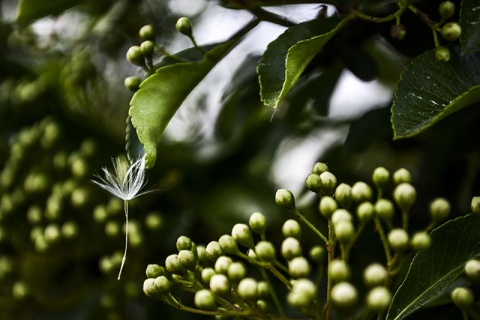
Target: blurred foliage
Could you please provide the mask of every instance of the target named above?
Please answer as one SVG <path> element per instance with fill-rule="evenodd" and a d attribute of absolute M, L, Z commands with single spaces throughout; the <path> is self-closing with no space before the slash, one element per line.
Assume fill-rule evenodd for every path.
<path fill-rule="evenodd" d="M 161 263 L 172 250 L 179 235 L 186 234 L 197 243 L 205 243 L 227 232 L 234 223 L 246 221 L 253 211 L 263 211 L 275 230 L 286 217 L 275 207 L 274 194 L 277 187 L 273 168 L 286 141 L 311 139 L 320 130 L 339 132 L 348 128 L 348 134 L 323 153 L 312 155 L 327 164 L 340 180 L 350 183 L 360 180 L 371 181 L 370 173 L 378 165 L 393 171 L 402 166 L 410 170 L 419 196 L 411 218 L 413 228 L 428 224 L 427 207 L 433 197 L 442 196 L 451 202 L 454 217 L 468 212 L 471 196 L 480 193 L 480 152 L 478 124 L 480 117 L 478 105 L 463 109 L 413 138 L 394 142 L 390 119 L 390 105 L 379 105 L 360 116 L 349 116 L 341 119 L 329 117 L 331 98 L 343 71 L 348 70 L 364 81 L 376 80 L 393 90 L 401 71 L 408 61 L 434 46 L 429 29 L 410 11 L 401 18 L 408 32 L 402 41 L 390 37 L 391 25 L 354 21 L 308 65 L 297 83 L 274 113 L 260 102 L 256 69 L 259 58 L 255 53 L 237 61 L 236 71 L 223 95 L 218 117 L 211 119 L 207 99 L 200 99 L 180 119 L 188 122 L 190 135 L 183 139 L 162 139 L 158 146 L 160 156 L 154 169 L 148 173 L 149 187 L 158 190 L 132 202 L 131 215 L 132 229 L 129 252 L 122 280 L 116 280 L 124 237 L 122 233 L 124 218 L 121 203 L 90 183 L 93 173 L 110 164 L 110 158 L 124 152 L 126 119 L 131 95 L 123 86 L 124 77 L 146 75 L 126 62 L 125 54 L 130 46 L 141 42 L 137 31 L 145 24 L 154 25 L 157 43 L 167 47 L 176 37 L 174 25 L 177 18 L 169 8 L 170 1 L 157 0 L 83 1 L 50 1 L 50 7 L 27 1 L 0 0 L 0 208 L 0 319 L 112 319 L 197 318 L 176 311 L 144 296 L 141 290 L 147 263 Z M 205 2 L 205 9 L 189 19 L 194 22 L 209 18 L 211 4 L 236 9 L 239 1 L 224 0 L 219 2 Z M 381 1 L 359 1 L 364 12 L 381 16 L 391 13 L 391 6 L 378 5 Z M 304 211 L 315 221 L 316 203 L 311 198 L 299 196 Z M 423 0 L 415 4 L 434 19 L 437 14 L 437 2 Z M 204 134 L 205 123 L 213 123 L 213 135 Z M 305 234 L 306 247 L 313 239 Z M 351 1 L 337 1 L 347 8 Z M 300 178 L 308 175 L 311 165 Z M 11 16 L 18 12 L 17 21 Z M 266 4 L 280 5 L 275 1 Z"/>

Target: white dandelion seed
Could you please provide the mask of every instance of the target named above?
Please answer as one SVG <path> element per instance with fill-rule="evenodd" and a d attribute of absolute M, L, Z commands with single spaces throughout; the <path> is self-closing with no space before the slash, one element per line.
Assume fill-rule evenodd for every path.
<path fill-rule="evenodd" d="M 128 242 L 128 201 L 139 196 L 149 192 L 149 191 L 140 192 L 146 184 L 145 173 L 145 156 L 142 156 L 129 167 L 127 161 L 124 159 L 119 157 L 112 160 L 114 170 L 114 174 L 105 168 L 102 168 L 105 176 L 95 175 L 99 179 L 91 181 L 98 186 L 119 198 L 124 200 L 124 207 L 126 223 L 125 249 L 121 264 L 120 270 L 118 276 L 118 281 L 120 278 L 126 258 Z"/>

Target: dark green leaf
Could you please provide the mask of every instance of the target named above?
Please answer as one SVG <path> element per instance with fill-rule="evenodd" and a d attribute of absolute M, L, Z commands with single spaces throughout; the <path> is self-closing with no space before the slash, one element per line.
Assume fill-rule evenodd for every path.
<path fill-rule="evenodd" d="M 316 54 L 318 54 L 324 46 L 348 20 L 335 17 L 330 18 L 311 20 L 289 28 L 275 40 L 269 44 L 260 61 L 258 66 L 261 100 L 267 105 L 276 108 L 297 81 L 300 76 L 306 67 Z"/>
<path fill-rule="evenodd" d="M 157 156 L 157 146 L 167 125 L 184 100 L 189 94 L 227 52 L 231 49 L 235 42 L 230 41 L 219 45 L 208 51 L 203 60 L 196 62 L 180 62 L 160 67 L 155 74 L 149 77 L 140 85 L 140 89 L 136 92 L 131 101 L 129 114 L 133 125 L 136 130 L 140 142 L 143 144 L 146 155 L 146 165 L 148 169 L 154 166 Z"/>
<path fill-rule="evenodd" d="M 460 13 L 460 24 L 462 29 L 462 33 L 460 39 L 463 49 L 463 53 L 468 53 L 480 51 L 480 3 L 476 0 L 463 0 Z"/>
<path fill-rule="evenodd" d="M 404 70 L 397 85 L 392 110 L 392 121 L 395 139 L 408 137 L 420 133 L 443 118 L 480 100 L 480 54 L 474 53 L 462 55 L 460 46 L 450 48 L 451 56 L 449 62 L 436 62 L 435 57 L 435 50 L 428 51 L 412 60 L 411 64 Z"/>
<path fill-rule="evenodd" d="M 29 0 L 20 0 L 18 5 L 17 12 L 16 21 L 20 24 L 27 24 L 41 18 L 51 15 L 56 15 L 83 2 L 85 0 L 51 0 L 47 1 Z"/>
<path fill-rule="evenodd" d="M 463 271 L 465 263 L 469 260 L 480 257 L 480 215 L 475 214 L 471 214 L 448 222 L 434 230 L 431 235 L 432 245 L 427 251 L 421 252 L 414 257 L 407 275 L 402 284 L 397 291 L 394 297 L 387 316 L 387 320 L 401 320 L 408 316 L 440 295 L 448 286 L 454 282 Z"/>

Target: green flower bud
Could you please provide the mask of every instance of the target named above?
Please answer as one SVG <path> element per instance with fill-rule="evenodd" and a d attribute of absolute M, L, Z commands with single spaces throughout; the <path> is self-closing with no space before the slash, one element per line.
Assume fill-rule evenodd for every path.
<path fill-rule="evenodd" d="M 447 62 L 449 61 L 451 56 L 450 52 L 448 48 L 443 46 L 437 46 L 436 49 L 435 55 L 436 61 L 443 62 Z"/>
<path fill-rule="evenodd" d="M 284 237 L 293 237 L 299 239 L 300 239 L 301 235 L 301 227 L 299 223 L 295 220 L 291 219 L 287 219 L 284 223 L 282 227 L 282 233 Z"/>
<path fill-rule="evenodd" d="M 171 283 L 169 279 L 162 275 L 155 278 L 154 282 L 154 286 L 156 293 L 161 294 L 165 294 L 169 293 L 171 287 Z"/>
<path fill-rule="evenodd" d="M 441 18 L 444 20 L 445 20 L 453 16 L 455 12 L 455 4 L 451 1 L 443 1 L 445 2 L 441 2 L 438 8 L 439 13 Z"/>
<path fill-rule="evenodd" d="M 308 278 L 310 274 L 311 270 L 310 264 L 309 264 L 308 260 L 303 257 L 296 257 L 289 261 L 288 266 L 288 270 L 291 277 L 295 279 L 304 278 Z"/>
<path fill-rule="evenodd" d="M 294 210 L 295 208 L 295 200 L 293 195 L 291 191 L 284 189 L 278 189 L 276 193 L 275 198 L 276 204 L 281 207 L 288 210 Z"/>
<path fill-rule="evenodd" d="M 398 185 L 397 186 L 394 191 L 394 199 L 397 204 L 403 212 L 409 212 L 412 207 L 416 199 L 416 191 L 414 187 L 410 184 L 408 183 L 402 183 Z"/>
<path fill-rule="evenodd" d="M 221 249 L 219 243 L 216 241 L 212 241 L 207 245 L 206 250 L 206 256 L 213 262 L 215 262 L 218 258 L 219 257 L 223 255 L 224 253 Z"/>
<path fill-rule="evenodd" d="M 166 271 L 165 268 L 157 264 L 149 264 L 146 269 L 146 276 L 149 278 L 155 278 L 165 274 Z"/>
<path fill-rule="evenodd" d="M 256 303 L 257 308 L 263 312 L 268 312 L 270 309 L 270 307 L 267 301 L 259 299 Z"/>
<path fill-rule="evenodd" d="M 388 237 L 388 241 L 392 249 L 399 251 L 402 251 L 408 249 L 409 245 L 409 238 L 408 233 L 403 229 L 401 229 L 397 228 L 399 229 L 394 229 L 389 232 Z"/>
<path fill-rule="evenodd" d="M 386 199 L 379 199 L 375 204 L 374 208 L 377 216 L 387 223 L 391 221 L 394 215 L 395 211 L 394 205 L 393 204 L 390 200 Z"/>
<path fill-rule="evenodd" d="M 197 247 L 196 245 L 197 257 L 200 264 L 200 265 L 204 266 L 208 266 L 209 264 L 209 260 L 206 254 L 206 250 L 205 246 L 199 245 Z"/>
<path fill-rule="evenodd" d="M 434 223 L 438 223 L 444 220 L 449 216 L 450 212 L 450 205 L 448 201 L 446 199 L 442 198 L 437 198 L 430 203 L 429 210 L 432 220 Z"/>
<path fill-rule="evenodd" d="M 250 216 L 249 221 L 249 225 L 252 230 L 258 234 L 264 234 L 267 225 L 266 221 L 266 217 L 261 213 L 259 212 L 255 212 Z"/>
<path fill-rule="evenodd" d="M 410 244 L 411 248 L 415 251 L 423 251 L 428 249 L 431 245 L 431 239 L 428 233 L 426 232 L 419 232 L 415 234 L 414 234 L 411 240 Z"/>
<path fill-rule="evenodd" d="M 335 198 L 342 208 L 347 209 L 348 209 L 351 204 L 353 199 L 352 196 L 351 186 L 348 185 L 348 184 L 342 183 L 336 188 L 335 193 Z"/>
<path fill-rule="evenodd" d="M 145 58 L 139 46 L 133 46 L 131 47 L 130 47 L 126 54 L 126 57 L 129 62 L 135 65 L 140 66 L 144 66 L 145 64 Z"/>
<path fill-rule="evenodd" d="M 337 239 L 341 242 L 339 243 L 347 244 L 353 241 L 355 237 L 355 230 L 352 222 L 346 221 L 341 221 L 335 224 L 334 225 L 334 229 Z"/>
<path fill-rule="evenodd" d="M 254 243 L 252 234 L 251 230 L 248 225 L 240 223 L 237 224 L 233 226 L 231 234 L 234 239 L 235 239 L 237 243 L 243 246 L 248 248 L 252 248 L 254 247 Z"/>
<path fill-rule="evenodd" d="M 337 203 L 332 197 L 328 196 L 325 196 L 321 198 L 319 205 L 319 210 L 320 212 L 325 218 L 330 219 L 333 213 L 338 207 Z"/>
<path fill-rule="evenodd" d="M 372 220 L 375 216 L 375 209 L 374 205 L 370 202 L 362 202 L 357 208 L 357 216 L 362 223 L 366 223 Z"/>
<path fill-rule="evenodd" d="M 221 256 L 220 258 L 219 256 L 215 263 L 214 269 L 216 273 L 227 274 L 229 266 L 233 263 L 231 262 L 233 262 L 231 258 L 226 256 Z"/>
<path fill-rule="evenodd" d="M 312 173 L 315 174 L 320 175 L 325 172 L 329 170 L 329 169 L 326 163 L 316 162 L 312 170 Z"/>
<path fill-rule="evenodd" d="M 331 295 L 332 303 L 339 308 L 344 309 L 344 308 L 349 309 L 355 306 L 358 299 L 358 294 L 356 288 L 351 284 L 347 282 L 341 282 L 337 284 L 332 288 Z"/>
<path fill-rule="evenodd" d="M 334 226 L 335 225 L 343 221 L 350 222 L 352 222 L 352 217 L 350 213 L 347 210 L 343 209 L 338 209 L 332 214 L 331 221 L 332 222 Z"/>
<path fill-rule="evenodd" d="M 402 40 L 404 39 L 407 33 L 406 28 L 404 25 L 400 24 L 396 24 L 391 26 L 390 34 L 393 39 Z"/>
<path fill-rule="evenodd" d="M 210 288 L 214 294 L 225 295 L 230 292 L 230 287 L 231 289 L 230 283 L 227 277 L 223 274 L 216 274 L 211 277 L 209 284 Z"/>
<path fill-rule="evenodd" d="M 289 260 L 302 255 L 302 247 L 300 243 L 297 239 L 292 237 L 289 237 L 283 240 L 281 247 L 281 254 L 284 259 Z"/>
<path fill-rule="evenodd" d="M 152 25 L 144 25 L 139 31 L 139 35 L 142 40 L 147 41 L 145 40 L 149 40 L 153 41 L 155 37 L 155 33 L 154 29 Z"/>
<path fill-rule="evenodd" d="M 149 59 L 151 59 L 152 56 L 154 51 L 155 46 L 153 42 L 149 40 L 145 40 L 147 41 L 142 42 L 140 46 L 140 48 L 142 52 L 143 55 Z"/>
<path fill-rule="evenodd" d="M 356 182 L 352 187 L 352 196 L 353 200 L 357 203 L 360 203 L 371 200 L 373 196 L 373 194 L 372 190 L 370 186 L 364 182 Z"/>
<path fill-rule="evenodd" d="M 192 27 L 189 19 L 185 17 L 182 17 L 178 19 L 176 23 L 176 29 L 181 33 L 189 37 L 192 37 Z"/>
<path fill-rule="evenodd" d="M 237 293 L 239 297 L 245 300 L 253 300 L 257 298 L 258 294 L 258 290 L 257 281 L 252 278 L 243 278 L 239 283 L 237 287 Z"/>
<path fill-rule="evenodd" d="M 372 179 L 374 183 L 378 188 L 383 189 L 387 185 L 390 180 L 390 173 L 386 168 L 382 167 L 378 167 L 373 171 L 372 178 Z"/>
<path fill-rule="evenodd" d="M 178 251 L 183 250 L 191 250 L 192 246 L 192 242 L 191 239 L 185 236 L 181 236 L 177 239 L 176 243 L 176 247 Z"/>
<path fill-rule="evenodd" d="M 124 83 L 124 85 L 129 91 L 134 92 L 138 91 L 140 85 L 142 81 L 138 77 L 133 76 L 125 78 Z"/>
<path fill-rule="evenodd" d="M 164 220 L 162 215 L 160 213 L 156 212 L 149 212 L 145 218 L 145 225 L 149 230 L 156 231 L 162 228 L 164 224 Z"/>
<path fill-rule="evenodd" d="M 321 264 L 325 262 L 326 256 L 326 249 L 323 247 L 319 245 L 312 247 L 309 252 L 309 256 L 311 260 L 318 264 Z"/>
<path fill-rule="evenodd" d="M 471 208 L 472 212 L 476 214 L 480 213 L 480 197 L 476 196 L 477 197 L 473 197 L 471 203 Z"/>
<path fill-rule="evenodd" d="M 82 157 L 81 158 L 75 159 L 71 165 L 71 172 L 73 177 L 76 178 L 81 179 L 85 178 L 90 174 L 91 170 L 86 159 Z"/>
<path fill-rule="evenodd" d="M 269 262 L 273 262 L 275 259 L 276 254 L 275 252 L 275 248 L 271 242 L 265 241 L 259 241 L 255 247 L 255 252 L 257 256 L 260 261 Z"/>
<path fill-rule="evenodd" d="M 364 271 L 363 275 L 363 279 L 366 286 L 369 287 L 383 286 L 385 285 L 388 278 L 388 273 L 386 268 L 380 264 L 376 263 L 369 265 Z"/>
<path fill-rule="evenodd" d="M 196 266 L 197 262 L 197 260 L 195 254 L 190 250 L 180 250 L 178 254 L 178 262 L 179 262 L 181 266 L 188 270 L 194 270 Z"/>
<path fill-rule="evenodd" d="M 243 263 L 239 262 L 232 262 L 228 268 L 227 272 L 227 276 L 229 280 L 236 283 L 243 279 L 246 276 L 247 270 Z"/>
<path fill-rule="evenodd" d="M 287 300 L 290 305 L 295 308 L 302 309 L 308 307 L 312 301 L 316 296 L 316 288 L 313 282 L 307 279 L 298 279 L 293 285 L 292 289 L 287 296 Z"/>
<path fill-rule="evenodd" d="M 326 171 L 320 174 L 321 185 L 321 189 L 324 194 L 328 195 L 333 194 L 337 185 L 337 178 L 330 172 Z"/>
<path fill-rule="evenodd" d="M 89 202 L 91 198 L 91 197 L 90 193 L 88 189 L 83 187 L 80 187 L 72 191 L 71 196 L 71 203 L 73 207 L 78 208 L 84 208 Z"/>
<path fill-rule="evenodd" d="M 210 278 L 211 280 L 212 276 L 216 274 L 215 270 L 212 268 L 204 268 L 203 270 L 202 268 L 201 277 L 202 281 L 207 284 L 210 283 Z"/>
<path fill-rule="evenodd" d="M 462 32 L 461 26 L 456 22 L 448 22 L 443 25 L 441 32 L 443 38 L 449 41 L 456 41 L 460 36 Z"/>
<path fill-rule="evenodd" d="M 467 261 L 467 263 L 465 265 L 465 273 L 470 280 L 476 281 L 480 280 L 480 261 L 478 260 L 473 260 L 474 259 Z"/>
<path fill-rule="evenodd" d="M 54 223 L 50 224 L 45 227 L 44 234 L 45 241 L 50 244 L 51 243 L 55 243 L 59 241 L 61 237 L 61 235 L 60 230 L 57 224 L 52 224 Z"/>
<path fill-rule="evenodd" d="M 406 169 L 405 168 L 401 168 L 394 172 L 393 179 L 394 183 L 397 185 L 403 183 L 411 183 L 411 179 L 412 180 L 410 172 Z"/>
<path fill-rule="evenodd" d="M 258 297 L 261 298 L 267 298 L 271 296 L 271 289 L 269 284 L 265 281 L 259 281 L 257 284 L 257 289 Z"/>
<path fill-rule="evenodd" d="M 78 234 L 78 225 L 73 221 L 67 221 L 62 225 L 61 230 L 61 232 L 62 236 L 68 239 L 70 239 L 75 238 Z"/>
<path fill-rule="evenodd" d="M 104 222 L 107 218 L 107 211 L 104 205 L 102 204 L 100 204 L 95 207 L 93 211 L 93 216 L 94 220 L 101 223 Z"/>
<path fill-rule="evenodd" d="M 229 235 L 222 235 L 219 239 L 219 244 L 222 251 L 228 254 L 235 254 L 239 252 L 238 248 L 237 243 L 233 237 Z"/>
<path fill-rule="evenodd" d="M 168 256 L 167 257 L 165 261 L 165 267 L 167 271 L 173 274 L 181 274 L 186 270 L 180 265 L 179 261 L 178 256 L 177 254 L 172 254 Z"/>
<path fill-rule="evenodd" d="M 194 303 L 197 308 L 204 310 L 214 310 L 217 308 L 214 294 L 209 290 L 205 289 L 201 289 L 195 293 L 194 299 Z"/>
<path fill-rule="evenodd" d="M 12 293 L 13 297 L 19 300 L 21 300 L 25 298 L 30 294 L 30 290 L 29 286 L 25 283 L 21 281 L 18 281 L 14 283 L 12 287 Z"/>
<path fill-rule="evenodd" d="M 451 293 L 451 297 L 454 304 L 461 309 L 467 309 L 473 306 L 475 299 L 473 292 L 468 288 L 462 287 L 456 287 Z"/>
<path fill-rule="evenodd" d="M 151 297 L 155 297 L 157 293 L 154 283 L 155 283 L 155 279 L 151 278 L 147 279 L 146 279 L 143 284 L 143 291 L 147 296 Z"/>
<path fill-rule="evenodd" d="M 311 173 L 306 179 L 305 184 L 307 188 L 308 189 L 313 192 L 320 192 L 322 187 L 322 182 L 319 175 Z"/>
<path fill-rule="evenodd" d="M 392 297 L 390 291 L 386 288 L 382 286 L 380 286 L 372 289 L 368 294 L 366 300 L 366 304 L 367 306 L 370 310 L 379 311 L 387 310 L 390 305 Z"/>
<path fill-rule="evenodd" d="M 340 282 L 349 280 L 351 276 L 351 271 L 349 265 L 343 260 L 334 260 L 329 263 L 328 270 L 329 277 L 334 281 L 336 282 Z"/>

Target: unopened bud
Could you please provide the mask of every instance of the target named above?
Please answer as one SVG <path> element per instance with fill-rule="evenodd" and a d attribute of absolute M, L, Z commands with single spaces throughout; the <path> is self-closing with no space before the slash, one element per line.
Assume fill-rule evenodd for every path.
<path fill-rule="evenodd" d="M 449 203 L 446 199 L 442 198 L 437 198 L 430 203 L 429 210 L 432 219 L 434 223 L 438 223 L 444 220 L 449 216 L 451 208 Z"/>
<path fill-rule="evenodd" d="M 181 33 L 189 37 L 192 37 L 192 28 L 191 23 L 189 19 L 185 17 L 182 17 L 178 19 L 176 23 L 176 29 Z"/>
<path fill-rule="evenodd" d="M 281 207 L 288 210 L 294 210 L 295 208 L 295 200 L 293 195 L 291 191 L 284 189 L 280 189 L 276 191 L 275 199 L 276 203 Z"/>
<path fill-rule="evenodd" d="M 454 289 L 451 293 L 451 298 L 455 305 L 461 309 L 467 309 L 473 306 L 475 300 L 473 292 L 468 288 L 464 287 L 459 287 Z"/>
<path fill-rule="evenodd" d="M 480 261 L 472 259 L 472 260 L 467 261 L 466 265 L 465 266 L 465 273 L 469 279 L 476 281 L 480 280 Z"/>
<path fill-rule="evenodd" d="M 350 205 L 353 199 L 351 191 L 352 187 L 344 183 L 342 183 L 336 188 L 335 193 L 335 198 L 342 208 L 347 209 Z"/>
<path fill-rule="evenodd" d="M 299 239 L 301 238 L 301 232 L 302 230 L 300 225 L 297 221 L 292 219 L 287 219 L 282 226 L 282 233 L 284 237 L 291 237 Z"/>
<path fill-rule="evenodd" d="M 373 196 L 373 194 L 372 190 L 370 186 L 364 182 L 356 182 L 352 187 L 352 196 L 353 200 L 357 203 L 360 203 L 371 200 Z"/>
<path fill-rule="evenodd" d="M 411 183 L 411 176 L 410 172 L 406 169 L 404 168 L 403 168 L 396 170 L 393 176 L 393 180 L 396 185 L 403 183 Z"/>
<path fill-rule="evenodd" d="M 319 210 L 320 212 L 325 218 L 330 219 L 333 213 L 338 207 L 337 203 L 332 197 L 328 196 L 325 196 L 321 198 L 319 205 Z"/>
<path fill-rule="evenodd" d="M 330 172 L 326 171 L 321 174 L 320 173 L 321 185 L 321 189 L 324 194 L 329 195 L 333 194 L 335 190 L 337 183 L 337 178 Z"/>
<path fill-rule="evenodd" d="M 413 205 L 416 200 L 416 196 L 417 196 L 415 188 L 410 184 L 408 183 L 401 183 L 395 188 L 394 193 L 394 197 L 395 201 L 400 208 L 403 212 L 409 212 Z"/>
<path fill-rule="evenodd" d="M 456 41 L 460 36 L 462 32 L 462 29 L 458 22 L 449 22 L 444 24 L 441 31 L 442 37 L 449 41 Z"/>

